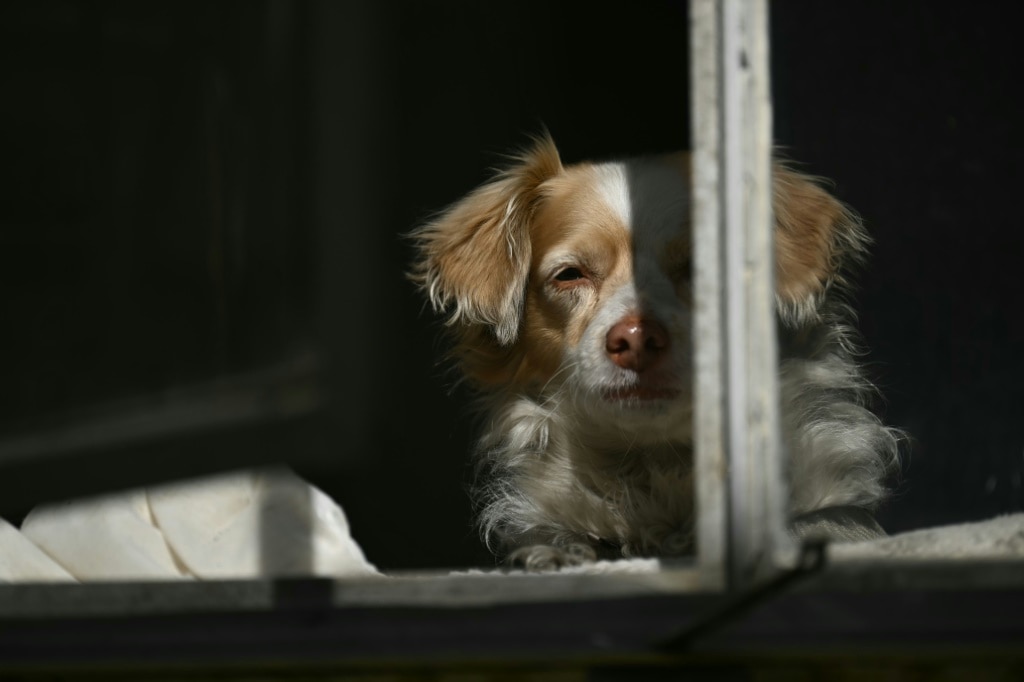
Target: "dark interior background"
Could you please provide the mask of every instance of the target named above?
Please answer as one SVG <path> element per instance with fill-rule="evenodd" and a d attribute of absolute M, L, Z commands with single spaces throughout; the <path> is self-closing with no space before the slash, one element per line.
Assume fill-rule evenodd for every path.
<path fill-rule="evenodd" d="M 464 489 L 474 426 L 466 400 L 438 360 L 443 347 L 438 323 L 403 276 L 411 254 L 402 234 L 485 179 L 493 166 L 545 124 L 568 162 L 675 149 L 688 145 L 686 2 L 372 2 L 23 0 L 0 6 L 0 365 L 0 427 L 5 434 L 22 433 L 43 416 L 262 367 L 324 343 L 314 315 L 325 282 L 342 283 L 348 296 L 336 312 L 334 389 L 348 396 L 359 426 L 328 444 L 339 457 L 295 467 L 342 503 L 369 558 L 385 569 L 489 562 L 474 533 Z M 1019 86 L 1022 62 L 1013 23 L 992 7 L 930 1 L 834 3 L 780 0 L 772 4 L 772 68 L 777 142 L 807 170 L 834 180 L 836 193 L 860 212 L 876 242 L 856 300 L 869 370 L 885 397 L 881 412 L 911 435 L 895 496 L 879 513 L 890 532 L 1024 509 L 1024 329 L 1020 264 L 1024 243 L 1017 193 L 1022 180 Z"/>

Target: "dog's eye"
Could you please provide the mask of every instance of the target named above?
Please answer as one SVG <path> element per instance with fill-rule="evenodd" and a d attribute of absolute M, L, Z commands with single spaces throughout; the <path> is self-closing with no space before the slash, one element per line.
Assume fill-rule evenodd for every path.
<path fill-rule="evenodd" d="M 586 278 L 584 274 L 579 268 L 573 267 L 566 267 L 555 274 L 554 279 L 560 282 L 570 282 Z"/>

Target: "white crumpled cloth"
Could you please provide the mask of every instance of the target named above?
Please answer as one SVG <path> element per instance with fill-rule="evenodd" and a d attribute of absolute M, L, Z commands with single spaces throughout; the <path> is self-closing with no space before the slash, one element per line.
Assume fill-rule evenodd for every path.
<path fill-rule="evenodd" d="M 380 575 L 351 536 L 344 512 L 332 499 L 285 468 L 236 472 L 183 483 L 159 486 L 37 508 L 28 515 L 19 529 L 0 518 L 0 582 L 113 580 L 222 579 L 299 575 L 346 577 Z"/>

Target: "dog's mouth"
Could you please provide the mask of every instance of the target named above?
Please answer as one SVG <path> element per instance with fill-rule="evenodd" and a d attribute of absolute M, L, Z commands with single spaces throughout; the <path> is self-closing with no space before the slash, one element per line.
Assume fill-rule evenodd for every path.
<path fill-rule="evenodd" d="M 646 404 L 664 401 L 671 401 L 677 399 L 681 393 L 679 389 L 668 387 L 636 386 L 629 386 L 606 390 L 603 394 L 604 400 L 615 403 L 636 404 Z"/>

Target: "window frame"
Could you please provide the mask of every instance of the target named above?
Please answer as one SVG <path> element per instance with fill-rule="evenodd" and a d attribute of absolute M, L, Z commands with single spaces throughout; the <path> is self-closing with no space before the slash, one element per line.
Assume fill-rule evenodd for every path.
<path fill-rule="evenodd" d="M 0 585 L 0 631 L 19 634 L 0 647 L 6 657 L 39 635 L 56 637 L 21 651 L 21 661 L 38 664 L 57 649 L 88 662 L 101 653 L 133 660 L 184 653 L 202 661 L 240 655 L 238 637 L 276 643 L 265 651 L 248 651 L 254 662 L 269 655 L 351 657 L 428 656 L 409 634 L 435 632 L 442 651 L 513 655 L 555 651 L 543 638 L 562 628 L 563 655 L 651 655 L 666 641 L 680 651 L 693 645 L 692 628 L 708 622 L 740 623 L 740 638 L 718 640 L 719 648 L 763 646 L 773 638 L 764 628 L 773 613 L 784 620 L 783 643 L 798 646 L 851 633 L 870 646 L 888 635 L 872 630 L 873 618 L 896 602 L 919 606 L 925 593 L 937 631 L 955 634 L 981 617 L 971 611 L 971 599 L 1018 608 L 1024 604 L 1024 562 L 843 562 L 820 572 L 800 562 L 802 556 L 786 529 L 784 458 L 779 436 L 770 221 L 771 106 L 769 97 L 767 0 L 691 0 L 691 60 L 694 206 L 697 561 L 665 561 L 657 572 L 615 575 L 443 575 L 436 572 L 347 580 L 320 579 L 56 585 Z M 305 367 L 298 375 L 285 372 L 281 392 L 245 413 L 247 419 L 279 416 L 290 426 L 335 413 L 315 376 Z M 333 334 L 329 314 L 350 283 L 343 269 L 325 268 L 339 273 L 322 305 L 327 339 Z M 316 209 L 322 236 L 331 238 L 328 224 L 340 219 L 371 220 L 373 209 L 363 206 L 345 217 L 326 206 Z M 368 111 L 340 121 L 367 144 L 375 125 Z M 832 605 L 864 619 L 801 621 L 803 614 Z M 987 631 L 1008 640 L 1024 633 L 1021 623 L 1002 617 Z M 161 475 L 170 478 L 209 471 L 192 459 Z M 112 645 L 97 644 L 91 630 L 118 632 Z M 897 639 L 921 634 L 912 621 L 896 628 Z M 742 639 L 744 617 L 755 613 L 754 634 Z M 313 634 L 311 647 L 296 643 L 294 629 Z M 0 467 L 15 459 L 8 443 L 0 449 Z M 587 634 L 600 631 L 619 633 L 605 644 Z M 219 458 L 219 467 L 257 463 Z M 95 447 L 77 450 L 83 459 L 97 456 Z M 188 633 L 198 631 L 211 638 L 202 644 Z M 171 638 L 161 645 L 152 638 L 163 632 Z M 633 638 L 623 635 L 625 624 L 637 629 Z M 45 442 L 29 456 L 45 457 Z M 237 628 L 235 636 L 222 633 L 223 625 Z M 152 439 L 165 432 L 155 429 L 143 434 Z M 222 386 L 207 396 L 224 397 Z M 353 637 L 339 648 L 337 637 Z M 406 634 L 392 639 L 393 627 Z"/>

